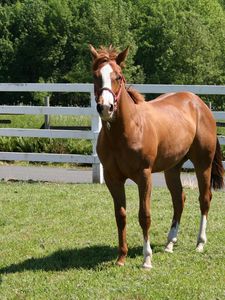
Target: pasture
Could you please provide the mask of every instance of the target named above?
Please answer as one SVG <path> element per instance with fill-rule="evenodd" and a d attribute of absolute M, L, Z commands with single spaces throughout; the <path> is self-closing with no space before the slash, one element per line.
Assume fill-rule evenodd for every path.
<path fill-rule="evenodd" d="M 0 237 L 1 241 L 0 256 L 0 299 L 134 299 L 225 299 L 225 270 L 224 266 L 225 244 L 224 192 L 214 192 L 208 223 L 208 243 L 203 254 L 195 253 L 195 247 L 199 224 L 200 215 L 197 197 L 197 190 L 186 189 L 187 201 L 178 238 L 178 243 L 173 254 L 164 253 L 164 247 L 172 215 L 172 207 L 169 193 L 166 189 L 158 188 L 153 190 L 152 201 L 152 212 L 151 243 L 153 250 L 153 269 L 149 271 L 144 270 L 140 267 L 142 263 L 142 234 L 138 222 L 138 194 L 135 186 L 127 186 L 128 239 L 129 253 L 126 266 L 121 268 L 114 265 L 117 254 L 117 231 L 114 217 L 113 202 L 105 185 L 83 185 L 58 184 L 1 182 L 0 207 Z"/>

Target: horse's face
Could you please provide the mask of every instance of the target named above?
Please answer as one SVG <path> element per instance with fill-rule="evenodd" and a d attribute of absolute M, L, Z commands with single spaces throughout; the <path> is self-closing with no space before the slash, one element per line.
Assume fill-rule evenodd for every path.
<path fill-rule="evenodd" d="M 97 110 L 102 120 L 107 121 L 111 121 L 114 119 L 115 113 L 117 109 L 117 103 L 122 89 L 123 77 L 119 66 L 112 66 L 116 64 L 112 62 L 104 64 L 101 68 L 100 66 L 99 70 L 95 74 L 94 79 L 96 98 L 97 106 Z"/>
<path fill-rule="evenodd" d="M 91 45 L 91 52 L 94 59 L 93 67 L 94 83 L 95 97 L 96 95 L 97 110 L 102 120 L 111 122 L 114 119 L 117 108 L 117 104 L 121 94 L 122 88 L 123 83 L 124 85 L 124 78 L 121 70 L 120 63 L 125 59 L 125 55 L 121 61 L 121 58 L 118 62 L 117 59 L 121 54 L 117 55 L 114 54 L 113 60 L 109 53 L 104 52 L 104 56 L 101 52 L 98 53 Z M 128 50 L 126 49 L 126 55 Z"/>

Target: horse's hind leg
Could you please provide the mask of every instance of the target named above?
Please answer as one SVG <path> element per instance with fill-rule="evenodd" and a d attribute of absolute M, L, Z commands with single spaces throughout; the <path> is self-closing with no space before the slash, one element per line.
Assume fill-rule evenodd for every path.
<path fill-rule="evenodd" d="M 206 234 L 206 230 L 208 213 L 212 196 L 211 189 L 211 167 L 204 168 L 200 168 L 196 167 L 196 175 L 198 180 L 199 192 L 199 200 L 200 204 L 201 216 L 199 232 L 197 240 L 197 246 L 196 250 L 199 252 L 202 252 L 205 244 L 207 240 Z"/>
<path fill-rule="evenodd" d="M 206 232 L 207 220 L 211 200 L 212 196 L 211 189 L 211 175 L 213 159 L 215 154 L 215 150 L 216 146 L 214 136 L 211 136 L 208 129 L 207 140 L 199 139 L 201 143 L 197 140 L 196 141 L 189 153 L 190 160 L 193 162 L 198 182 L 199 194 L 199 199 L 201 214 L 200 226 L 197 241 L 197 246 L 196 251 L 202 252 L 205 244 L 207 240 L 206 236 Z"/>
<path fill-rule="evenodd" d="M 184 206 L 185 200 L 185 195 L 183 191 L 180 175 L 182 163 L 170 169 L 165 171 L 165 178 L 167 186 L 171 194 L 173 204 L 174 214 L 173 216 L 171 228 L 168 235 L 165 251 L 171 253 L 173 252 L 173 247 L 174 245 L 177 241 L 178 228 L 179 228 L 180 221 Z"/>

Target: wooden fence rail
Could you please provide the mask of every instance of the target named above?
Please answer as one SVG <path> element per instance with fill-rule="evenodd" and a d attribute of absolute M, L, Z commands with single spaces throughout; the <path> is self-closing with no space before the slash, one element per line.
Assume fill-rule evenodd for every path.
<path fill-rule="evenodd" d="M 14 160 L 46 162 L 56 162 L 79 163 L 83 163 L 92 164 L 93 174 L 93 182 L 103 182 L 103 174 L 102 167 L 99 161 L 95 150 L 96 146 L 97 137 L 101 127 L 101 122 L 96 110 L 95 98 L 92 84 L 46 84 L 24 83 L 0 83 L 0 92 L 74 92 L 84 92 L 90 94 L 90 107 L 61 107 L 39 106 L 8 106 L 6 105 L 0 106 L 0 114 L 5 114 L 9 115 L 18 114 L 23 114 L 34 115 L 38 114 L 45 115 L 91 115 L 91 130 L 84 130 L 36 129 L 12 128 L 0 128 L 0 136 L 32 137 L 55 138 L 71 138 L 88 139 L 92 141 L 93 150 L 92 155 L 64 154 L 36 153 L 2 152 L 0 152 L 0 160 Z M 225 86 L 169 85 L 134 84 L 133 86 L 142 93 L 161 93 L 179 91 L 191 91 L 197 94 L 212 94 L 225 95 Z M 225 120 L 225 112 L 212 112 L 217 120 Z M 220 143 L 224 145 L 225 143 L 225 137 L 219 137 Z M 190 163 L 187 162 L 185 167 L 191 167 Z"/>

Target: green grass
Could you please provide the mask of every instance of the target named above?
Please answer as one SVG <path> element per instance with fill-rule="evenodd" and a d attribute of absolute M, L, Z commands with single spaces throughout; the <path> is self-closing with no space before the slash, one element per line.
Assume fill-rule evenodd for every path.
<path fill-rule="evenodd" d="M 12 122 L 9 124 L 0 124 L 0 128 L 29 128 L 38 129 L 43 125 L 44 121 L 44 116 L 42 115 L 0 115 L 0 120 L 9 120 Z M 53 126 L 90 126 L 91 124 L 91 117 L 89 116 L 69 116 L 53 115 L 51 116 L 50 117 L 50 125 Z"/>
<path fill-rule="evenodd" d="M 220 135 L 225 136 L 225 127 L 217 127 L 217 134 Z"/>
<path fill-rule="evenodd" d="M 205 248 L 205 252 L 201 254 L 194 252 L 200 216 L 197 191 L 186 189 L 187 200 L 179 236 L 179 241 L 172 255 L 164 253 L 164 246 L 172 215 L 172 208 L 169 194 L 167 190 L 162 188 L 153 190 L 152 211 L 151 244 L 153 249 L 153 269 L 149 271 L 141 269 L 142 259 L 142 236 L 137 217 L 138 211 L 138 194 L 135 186 L 127 186 L 128 237 L 129 253 L 125 267 L 121 268 L 114 265 L 117 254 L 117 232 L 114 218 L 113 203 L 105 185 L 91 185 L 8 183 L 1 182 L 0 186 L 1 190 L 0 201 L 0 236 L 1 240 L 0 257 L 0 299 L 123 299 L 225 299 L 225 270 L 224 266 L 225 242 L 224 193 L 220 192 L 215 193 L 212 202 L 208 225 L 208 243 Z"/>
<path fill-rule="evenodd" d="M 220 135 L 225 136 L 225 127 L 217 127 L 217 134 Z M 223 155 L 223 159 L 225 159 L 225 145 L 221 145 L 222 155 Z"/>
<path fill-rule="evenodd" d="M 33 152 L 40 153 L 44 152 L 48 153 L 52 153 L 85 154 L 92 154 L 92 145 L 90 140 L 78 139 L 61 139 L 39 138 L 6 137 L 0 137 L 0 147 L 1 151 L 12 152 Z M 0 117 L 0 121 L 2 119 L 7 119 L 11 120 L 11 124 L 0 124 L 0 127 L 21 128 L 28 128 L 37 129 L 42 127 L 44 121 L 44 117 L 39 115 L 21 115 L 9 116 L 5 115 Z M 50 122 L 51 126 L 90 126 L 91 120 L 89 116 L 50 116 Z"/>

